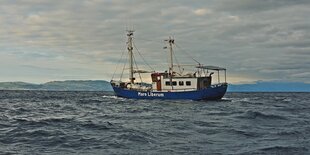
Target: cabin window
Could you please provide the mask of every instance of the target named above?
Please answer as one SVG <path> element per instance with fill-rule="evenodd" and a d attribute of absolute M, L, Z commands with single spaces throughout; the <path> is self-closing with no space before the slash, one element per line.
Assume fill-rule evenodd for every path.
<path fill-rule="evenodd" d="M 166 81 L 165 84 L 166 86 L 170 86 L 171 85 L 170 81 Z"/>
<path fill-rule="evenodd" d="M 191 86 L 191 81 L 186 81 L 186 86 Z"/>
<path fill-rule="evenodd" d="M 177 85 L 177 82 L 176 81 L 172 81 L 172 85 L 175 86 Z"/>
<path fill-rule="evenodd" d="M 184 82 L 183 81 L 179 81 L 179 86 L 184 86 Z"/>
<path fill-rule="evenodd" d="M 166 86 L 171 86 L 171 82 L 169 81 L 167 81 L 165 82 Z M 172 81 L 172 85 L 175 86 L 177 85 L 177 82 L 176 81 Z"/>

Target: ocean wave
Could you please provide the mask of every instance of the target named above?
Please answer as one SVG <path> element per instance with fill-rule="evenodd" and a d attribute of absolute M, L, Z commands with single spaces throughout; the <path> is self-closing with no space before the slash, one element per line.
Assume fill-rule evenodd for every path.
<path fill-rule="evenodd" d="M 231 129 L 230 132 L 232 132 L 234 134 L 245 136 L 251 138 L 253 138 L 258 137 L 262 134 L 254 132 L 240 129 Z"/>
<path fill-rule="evenodd" d="M 113 95 L 103 95 L 102 98 L 111 99 L 117 99 L 124 100 L 124 98 Z"/>
<path fill-rule="evenodd" d="M 233 104 L 239 104 L 239 103 L 243 105 L 262 105 L 266 104 L 260 99 L 258 99 L 255 97 L 249 98 L 251 97 L 247 97 L 243 98 L 232 98 L 231 101 Z"/>
<path fill-rule="evenodd" d="M 194 124 L 201 127 L 218 127 L 218 122 L 214 122 L 200 121 L 194 121 L 193 124 Z"/>
<path fill-rule="evenodd" d="M 142 144 L 147 143 L 151 143 L 152 141 L 151 139 L 143 135 L 141 135 L 133 133 L 124 133 L 119 135 L 118 134 L 117 139 L 121 141 L 130 143 L 131 142 L 144 143 Z"/>
<path fill-rule="evenodd" d="M 50 140 L 54 138 L 52 137 L 57 137 L 66 136 L 66 135 L 63 131 L 59 130 L 54 130 L 56 129 L 50 130 L 42 128 L 34 128 L 20 127 L 16 127 L 14 128 L 13 128 L 7 132 L 5 137 L 0 138 L 0 142 L 4 143 L 5 144 L 10 144 L 21 143 L 34 144 L 41 145 L 44 143 L 48 143 L 53 142 Z"/>
<path fill-rule="evenodd" d="M 231 154 L 242 155 L 271 155 L 269 154 L 276 155 L 304 155 L 309 154 L 309 149 L 305 147 L 301 146 L 286 146 L 274 145 L 276 146 L 270 145 L 272 146 L 260 147 L 260 148 L 249 151 L 239 151 Z M 246 148 L 245 150 L 247 150 Z"/>
<path fill-rule="evenodd" d="M 89 98 L 91 99 L 80 99 L 78 102 L 78 103 L 83 104 L 88 104 L 99 103 L 103 103 L 104 101 L 100 99 L 95 99 Z"/>
<path fill-rule="evenodd" d="M 114 128 L 114 127 L 113 123 L 109 122 L 101 123 L 103 122 L 99 123 L 96 123 L 92 121 L 88 121 L 86 122 L 82 122 L 80 125 L 81 127 L 88 128 L 95 130 L 106 130 Z"/>
<path fill-rule="evenodd" d="M 262 112 L 256 111 L 255 111 L 249 110 L 251 111 L 247 111 L 240 116 L 235 116 L 239 118 L 250 119 L 270 119 L 274 120 L 272 119 L 282 120 L 286 120 L 286 117 L 272 114 L 266 114 Z"/>
<path fill-rule="evenodd" d="M 287 130 L 287 128 L 285 131 L 281 131 L 277 132 L 277 135 L 282 136 L 291 136 L 302 135 L 303 133 L 299 131 L 294 130 L 296 131 Z"/>
<path fill-rule="evenodd" d="M 99 147 L 103 145 L 103 141 L 97 138 L 93 137 L 89 137 L 85 135 L 73 135 L 69 137 L 68 136 L 65 142 L 61 143 L 60 143 L 59 147 L 63 148 L 67 148 L 74 149 L 75 151 L 80 150 L 84 150 L 82 151 L 89 150 L 95 147 L 97 148 L 101 148 L 102 147 Z M 79 152 L 81 151 L 77 151 Z M 76 154 L 75 152 L 74 154 Z"/>
<path fill-rule="evenodd" d="M 75 118 L 63 117 L 44 117 L 46 118 L 42 117 L 44 118 L 14 118 L 14 124 L 20 125 L 35 126 L 43 126 L 53 124 L 65 123 L 69 123 Z"/>
<path fill-rule="evenodd" d="M 292 146 L 267 146 L 269 147 L 262 148 L 257 151 L 261 151 L 266 153 L 281 154 L 289 154 L 287 155 L 296 154 L 303 154 L 309 151 L 306 147 L 301 147 L 303 146 L 298 147 Z"/>
<path fill-rule="evenodd" d="M 310 121 L 309 106 L 310 93 L 305 94 L 291 93 L 227 93 L 225 99 L 214 102 L 181 100 L 174 101 L 166 100 L 140 100 L 120 98 L 105 92 L 49 92 L 15 91 L 1 94 L 0 105 L 0 154 L 132 154 L 265 154 L 309 154 Z M 275 96 L 280 97 L 275 100 Z"/>
<path fill-rule="evenodd" d="M 228 98 L 234 103 L 238 102 L 245 103 L 249 103 L 250 102 L 250 98 L 246 97 L 242 98 Z"/>
<path fill-rule="evenodd" d="M 139 144 L 151 144 L 156 143 L 156 137 L 151 134 L 152 133 L 140 131 L 135 129 L 127 128 L 122 127 L 122 132 L 113 136 L 118 141 L 124 144 L 138 143 Z"/>

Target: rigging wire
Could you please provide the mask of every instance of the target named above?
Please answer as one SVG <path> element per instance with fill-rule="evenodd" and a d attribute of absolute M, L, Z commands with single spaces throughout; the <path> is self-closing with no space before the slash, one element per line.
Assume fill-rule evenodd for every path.
<path fill-rule="evenodd" d="M 197 63 L 200 64 L 202 64 L 194 58 L 183 49 L 179 46 L 176 44 L 175 45 L 176 47 L 180 49 L 180 51 L 182 51 L 186 54 L 193 60 Z"/>
<path fill-rule="evenodd" d="M 120 78 L 120 82 L 122 79 L 125 68 L 127 64 L 127 62 L 126 60 L 123 66 L 123 68 Z M 127 53 L 128 58 L 129 57 L 129 53 Z"/>
<path fill-rule="evenodd" d="M 134 47 L 137 51 L 140 56 L 146 65 L 153 71 L 154 71 L 154 68 L 149 65 L 145 59 L 141 54 L 136 46 L 134 42 L 133 43 Z"/>
<path fill-rule="evenodd" d="M 137 51 L 139 55 L 142 59 L 145 64 L 153 71 L 154 71 L 154 69 L 145 59 L 142 55 L 134 42 L 132 42 L 134 47 Z M 179 50 L 183 52 L 190 58 L 197 63 L 199 64 L 201 63 L 194 58 L 187 52 L 179 46 L 176 44 L 174 44 Z M 184 70 L 184 68 L 182 72 L 181 67 L 181 66 L 176 56 L 175 52 L 173 52 L 173 56 L 177 64 L 179 70 L 181 74 Z M 123 50 L 121 57 L 118 62 L 118 66 L 117 64 L 116 69 L 113 74 L 112 79 L 114 79 L 115 74 L 117 69 L 118 69 L 120 62 L 123 58 L 125 50 L 124 52 Z M 120 77 L 120 81 L 123 77 L 124 71 L 128 62 L 126 60 L 123 66 L 123 69 Z M 135 61 L 135 57 L 133 54 L 133 58 L 134 60 L 135 66 L 137 69 L 138 71 L 138 66 L 136 60 Z M 139 79 L 140 77 L 141 82 L 143 82 L 142 79 L 141 75 L 142 74 L 138 73 L 139 75 Z M 148 40 L 144 39 L 143 40 L 155 42 L 152 40 Z M 127 56 L 129 57 L 129 53 Z"/>
<path fill-rule="evenodd" d="M 172 52 L 174 57 L 174 58 L 176 62 L 180 73 L 182 74 L 182 73 L 181 69 L 180 64 L 176 56 L 174 51 Z"/>
<path fill-rule="evenodd" d="M 139 40 L 152 42 L 158 44 L 163 45 L 163 41 L 157 41 L 149 39 L 147 39 L 139 37 L 138 38 L 134 37 L 135 40 Z M 157 66 L 160 66 L 160 68 L 166 68 L 167 66 L 161 63 L 157 64 Z M 159 50 L 161 51 L 166 54 L 167 53 L 163 50 Z M 155 71 L 153 67 L 149 67 L 154 71 Z M 158 50 L 157 48 L 156 50 Z M 168 61 L 167 63 L 169 63 Z M 154 66 L 153 64 L 152 66 Z"/>
<path fill-rule="evenodd" d="M 110 80 L 113 80 L 117 70 L 118 70 L 119 65 L 121 60 L 122 60 L 123 56 L 124 56 L 125 50 L 122 52 L 121 58 L 118 60 L 117 65 L 114 72 L 112 76 L 112 79 Z"/>
<path fill-rule="evenodd" d="M 135 59 L 135 56 L 133 54 L 133 60 L 135 64 L 137 70 L 139 70 L 137 63 Z M 142 79 L 140 72 L 139 74 L 138 72 L 141 83 L 143 82 Z"/>

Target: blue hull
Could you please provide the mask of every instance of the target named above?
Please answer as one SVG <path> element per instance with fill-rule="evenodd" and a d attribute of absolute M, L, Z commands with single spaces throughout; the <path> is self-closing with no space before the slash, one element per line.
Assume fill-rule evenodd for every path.
<path fill-rule="evenodd" d="M 221 99 L 225 94 L 227 89 L 227 85 L 225 82 L 224 84 L 216 85 L 212 85 L 212 86 L 205 89 L 198 90 L 192 91 L 172 92 L 161 92 L 143 91 L 131 90 L 118 87 L 113 87 L 115 94 L 120 97 L 136 99 L 179 99 L 200 100 L 216 100 Z"/>

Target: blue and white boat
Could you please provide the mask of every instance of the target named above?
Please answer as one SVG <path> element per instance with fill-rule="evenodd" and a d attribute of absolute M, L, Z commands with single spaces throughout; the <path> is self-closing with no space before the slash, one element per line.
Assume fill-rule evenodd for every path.
<path fill-rule="evenodd" d="M 134 63 L 133 42 L 133 31 L 128 29 L 127 34 L 128 39 L 127 46 L 129 63 L 128 67 L 129 73 L 129 80 L 122 80 L 124 70 L 126 69 L 125 64 L 119 80 L 115 80 L 112 78 L 111 82 L 110 82 L 115 92 L 116 96 L 127 98 L 138 99 L 178 99 L 201 100 L 218 100 L 222 98 L 225 94 L 227 89 L 226 74 L 226 69 L 221 67 L 213 66 L 207 66 L 197 62 L 197 64 L 189 65 L 183 65 L 194 69 L 190 72 L 184 73 L 184 68 L 177 71 L 177 67 L 183 67 L 180 64 L 176 65 L 173 63 L 174 59 L 174 52 L 173 48 L 175 43 L 174 39 L 170 38 L 166 40 L 168 46 L 164 48 L 169 50 L 169 65 L 168 70 L 160 72 L 139 70 L 137 67 L 134 67 L 135 61 Z M 144 74 L 146 73 L 150 74 L 149 83 L 143 81 L 140 74 Z M 137 81 L 135 77 L 138 73 L 140 78 L 140 82 Z M 224 75 L 224 82 L 221 82 L 220 77 Z M 216 82 L 212 80 L 214 75 L 216 79 Z"/>

